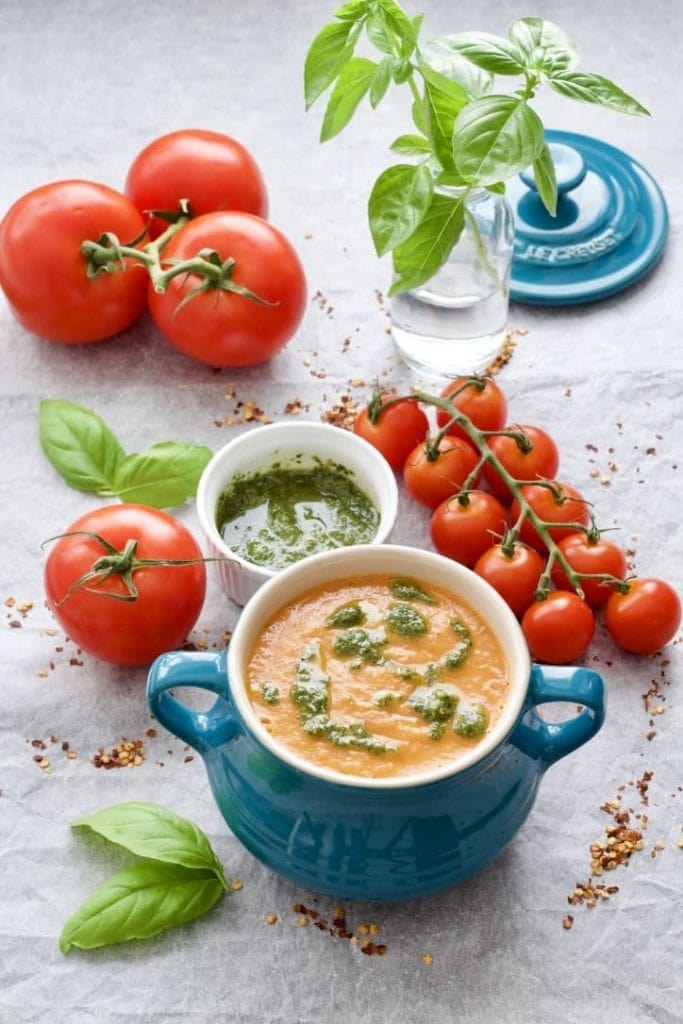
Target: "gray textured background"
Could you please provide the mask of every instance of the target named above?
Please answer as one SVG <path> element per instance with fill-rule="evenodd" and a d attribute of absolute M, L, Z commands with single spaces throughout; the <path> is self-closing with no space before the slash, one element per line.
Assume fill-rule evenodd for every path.
<path fill-rule="evenodd" d="M 549 771 L 527 824 L 505 853 L 483 874 L 445 895 L 397 907 L 349 907 L 350 921 L 377 921 L 388 953 L 375 959 L 313 928 L 298 928 L 292 904 L 313 898 L 267 872 L 229 836 L 213 804 L 199 759 L 186 763 L 181 745 L 163 734 L 149 741 L 143 767 L 106 773 L 89 763 L 96 747 L 143 734 L 151 723 L 144 702 L 145 670 L 119 671 L 89 659 L 72 666 L 42 602 L 42 542 L 98 501 L 68 489 L 41 456 L 35 431 L 39 399 L 60 396 L 97 408 L 132 451 L 167 437 L 219 446 L 242 427 L 216 427 L 234 408 L 228 385 L 277 420 L 297 395 L 315 420 L 345 392 L 363 401 L 369 390 L 349 382 L 386 375 L 401 385 L 416 383 L 396 361 L 376 291 L 386 288 L 390 268 L 374 256 L 364 214 L 369 188 L 389 157 L 387 145 L 408 126 L 402 95 L 387 99 L 377 114 L 367 109 L 341 137 L 319 146 L 320 110 L 304 113 L 301 82 L 304 56 L 314 33 L 330 18 L 334 5 L 256 0 L 243 4 L 168 1 L 164 4 L 0 0 L 0 212 L 28 189 L 58 178 L 84 177 L 121 187 L 131 160 L 153 137 L 180 127 L 206 127 L 232 134 L 251 149 L 263 170 L 270 194 L 271 218 L 293 240 L 306 264 L 312 301 L 297 337 L 267 367 L 218 374 L 179 355 L 144 321 L 119 338 L 84 348 L 59 347 L 26 335 L 0 304 L 0 405 L 4 493 L 0 597 L 35 602 L 19 629 L 9 629 L 10 609 L 3 616 L 3 674 L 0 697 L 0 1022 L 211 1022 L 306 1024 L 340 1020 L 580 1024 L 603 1016 L 630 1024 L 670 1024 L 681 1019 L 682 849 L 680 649 L 673 645 L 662 660 L 618 657 L 600 627 L 590 656 L 610 691 L 608 723 L 594 741 Z M 618 541 L 633 549 L 640 574 L 664 575 L 680 588 L 683 574 L 680 515 L 681 289 L 681 102 L 677 58 L 683 16 L 676 0 L 613 3 L 557 0 L 522 9 L 512 2 L 426 2 L 425 36 L 477 28 L 501 33 L 513 18 L 530 13 L 555 20 L 576 38 L 584 67 L 611 77 L 653 111 L 652 120 L 636 120 L 546 96 L 537 105 L 548 126 L 584 132 L 624 149 L 648 168 L 665 193 L 672 219 L 668 248 L 657 271 L 625 294 L 592 306 L 567 310 L 512 307 L 510 323 L 528 329 L 500 378 L 514 419 L 546 426 L 562 449 L 561 477 L 582 488 Z M 153 799 L 191 817 L 207 831 L 230 876 L 242 878 L 243 888 L 204 919 L 151 942 L 63 958 L 56 940 L 65 918 L 121 858 L 72 835 L 68 822 L 106 804 L 129 799 Z M 612 877 L 621 890 L 606 906 L 576 908 L 573 930 L 562 931 L 567 895 L 588 870 L 588 848 L 610 821 L 599 806 L 625 784 L 624 803 L 650 815 L 645 850 Z M 213 643 L 237 614 L 213 585 L 195 636 Z M 425 516 L 403 496 L 396 541 L 428 546 Z M 641 696 L 655 677 L 661 680 L 666 709 L 651 740 Z M 41 772 L 27 739 L 47 740 L 53 773 Z M 649 808 L 641 807 L 631 781 L 652 770 Z M 67 739 L 80 757 L 68 762 L 49 735 Z M 193 530 L 198 526 L 191 503 L 180 514 Z M 605 487 L 590 475 L 595 467 L 612 479 Z M 280 916 L 277 926 L 263 924 L 270 911 Z"/>

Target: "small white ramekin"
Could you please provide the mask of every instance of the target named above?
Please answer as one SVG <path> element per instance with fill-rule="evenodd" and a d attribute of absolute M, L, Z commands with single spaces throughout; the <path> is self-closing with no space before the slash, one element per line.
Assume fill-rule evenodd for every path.
<path fill-rule="evenodd" d="M 201 526 L 209 547 L 209 555 L 222 559 L 214 563 L 221 586 L 227 595 L 239 605 L 244 605 L 263 583 L 272 578 L 279 571 L 258 566 L 241 558 L 225 542 L 215 522 L 219 497 L 235 475 L 258 472 L 280 461 L 299 455 L 313 459 L 331 460 L 348 468 L 357 484 L 377 507 L 380 514 L 378 529 L 370 543 L 379 544 L 387 540 L 395 524 L 398 502 L 398 490 L 395 475 L 382 455 L 370 444 L 350 431 L 335 426 L 309 421 L 300 421 L 295 423 L 278 423 L 254 428 L 232 440 L 215 454 L 204 470 L 197 490 L 197 510 Z"/>

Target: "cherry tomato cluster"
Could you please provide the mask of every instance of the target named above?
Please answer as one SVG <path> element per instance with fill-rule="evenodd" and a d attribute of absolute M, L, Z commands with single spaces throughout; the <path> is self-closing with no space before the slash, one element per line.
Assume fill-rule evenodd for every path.
<path fill-rule="evenodd" d="M 306 281 L 301 261 L 288 239 L 266 219 L 269 205 L 262 173 L 253 157 L 238 141 L 215 132 L 189 128 L 162 136 L 143 148 L 131 165 L 122 191 L 88 180 L 73 179 L 48 183 L 18 198 L 0 224 L 0 285 L 17 320 L 25 329 L 51 341 L 67 344 L 96 342 L 128 329 L 147 309 L 164 337 L 186 355 L 218 368 L 252 365 L 266 361 L 284 346 L 299 326 L 306 305 Z"/>
<path fill-rule="evenodd" d="M 625 551 L 601 535 L 591 516 L 589 503 L 575 487 L 558 479 L 559 451 L 550 434 L 534 424 L 508 425 L 507 399 L 492 378 L 456 378 L 437 397 L 419 391 L 404 397 L 391 392 L 377 393 L 356 418 L 353 430 L 381 451 L 395 470 L 400 471 L 408 494 L 431 510 L 430 536 L 436 550 L 472 569 L 498 591 L 519 619 L 531 653 L 535 660 L 564 665 L 582 657 L 594 636 L 597 609 L 604 608 L 605 624 L 616 645 L 634 654 L 652 654 L 673 639 L 681 624 L 681 601 L 672 587 L 662 579 L 629 577 Z M 435 406 L 437 431 L 432 435 L 424 406 Z"/>

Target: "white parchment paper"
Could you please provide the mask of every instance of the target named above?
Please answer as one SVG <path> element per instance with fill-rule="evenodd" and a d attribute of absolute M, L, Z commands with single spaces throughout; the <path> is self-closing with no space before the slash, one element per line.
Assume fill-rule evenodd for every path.
<path fill-rule="evenodd" d="M 441 387 L 443 382 L 417 381 L 394 356 L 383 299 L 390 268 L 373 255 L 364 212 L 369 188 L 389 159 L 388 144 L 409 125 L 400 95 L 373 114 L 368 108 L 340 138 L 319 146 L 320 111 L 304 112 L 301 83 L 305 49 L 334 9 L 319 0 L 255 0 L 247 5 L 80 0 L 68 5 L 1 0 L 0 211 L 29 189 L 59 178 L 85 177 L 121 188 L 131 159 L 153 137 L 180 127 L 206 127 L 232 134 L 253 151 L 268 182 L 272 220 L 292 239 L 306 265 L 311 298 L 303 325 L 286 350 L 262 368 L 218 373 L 177 354 L 145 319 L 124 335 L 100 344 L 68 349 L 26 334 L 0 304 L 0 400 L 3 488 L 0 576 L 3 670 L 0 686 L 0 1023 L 67 1022 L 310 1024 L 339 1020 L 578 1024 L 603 1018 L 633 1024 L 670 1024 L 683 1018 L 681 973 L 683 836 L 681 650 L 676 643 L 649 660 L 619 655 L 600 624 L 587 663 L 602 673 L 608 693 L 608 719 L 598 737 L 547 772 L 531 815 L 514 841 L 485 872 L 443 895 L 403 905 L 346 905 L 349 927 L 377 925 L 387 954 L 371 957 L 323 929 L 298 925 L 300 903 L 331 920 L 335 904 L 279 879 L 253 859 L 229 833 L 212 799 L 200 758 L 151 721 L 144 699 L 145 669 L 120 670 L 93 660 L 66 641 L 43 604 L 41 544 L 100 500 L 68 489 L 42 455 L 36 438 L 39 399 L 64 397 L 98 410 L 132 451 L 169 437 L 219 447 L 242 429 L 240 402 L 252 401 L 273 420 L 287 417 L 286 406 L 299 398 L 302 418 L 317 420 L 347 395 L 362 405 L 374 380 Z M 561 446 L 560 478 L 579 487 L 593 503 L 598 522 L 630 551 L 638 572 L 683 584 L 681 507 L 683 358 L 681 343 L 681 123 L 678 74 L 670 44 L 681 32 L 681 10 L 674 0 L 613 5 L 555 0 L 524 11 L 508 0 L 454 5 L 438 0 L 423 5 L 429 35 L 477 28 L 497 32 L 522 14 L 538 14 L 561 23 L 578 41 L 585 67 L 615 79 L 653 111 L 652 120 L 636 120 L 547 97 L 538 102 L 547 124 L 600 137 L 638 158 L 659 182 L 669 204 L 672 230 L 663 260 L 653 273 L 621 296 L 576 309 L 512 307 L 515 353 L 499 377 L 514 420 L 544 426 Z M 95 886 L 128 860 L 122 852 L 71 832 L 73 819 L 122 800 L 154 800 L 192 819 L 205 830 L 237 889 L 204 918 L 146 942 L 62 956 L 56 942 L 63 923 Z M 577 883 L 589 879 L 589 849 L 613 820 L 603 804 L 618 798 L 644 833 L 644 849 L 604 879 L 619 890 L 594 908 L 566 902 Z M 213 581 L 192 641 L 217 647 L 238 616 Z M 124 770 L 97 769 L 92 755 L 124 738 L 144 738 L 145 764 Z M 395 541 L 429 547 L 428 516 L 402 493 Z M 178 514 L 200 536 L 194 506 L 189 502 Z"/>

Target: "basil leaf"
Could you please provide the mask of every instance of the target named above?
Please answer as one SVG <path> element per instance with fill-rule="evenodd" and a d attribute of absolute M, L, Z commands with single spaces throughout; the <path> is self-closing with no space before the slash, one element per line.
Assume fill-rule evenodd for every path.
<path fill-rule="evenodd" d="M 416 98 L 411 105 L 411 112 L 414 125 L 423 135 L 428 136 L 429 132 L 428 120 L 426 115 L 424 102 L 422 98 Z"/>
<path fill-rule="evenodd" d="M 143 503 L 159 509 L 181 505 L 186 499 L 195 496 L 201 474 L 213 454 L 209 447 L 166 441 L 154 445 L 142 453 L 127 455 L 117 467 L 113 483 L 113 491 L 122 501 Z"/>
<path fill-rule="evenodd" d="M 455 169 L 452 140 L 455 120 L 459 112 L 468 103 L 468 96 L 462 87 L 429 67 L 420 66 L 420 72 L 424 80 L 425 86 L 424 106 L 429 137 L 435 154 L 444 169 Z"/>
<path fill-rule="evenodd" d="M 62 399 L 44 399 L 39 405 L 39 438 L 43 451 L 56 470 L 70 486 L 78 490 L 109 496 L 113 495 L 113 481 L 119 466 L 125 457 L 124 451 L 115 435 L 100 416 L 91 409 Z"/>
<path fill-rule="evenodd" d="M 411 20 L 394 0 L 376 0 L 379 7 L 383 12 L 386 22 L 402 42 L 401 55 L 405 57 L 412 53 L 417 42 L 417 35 L 415 27 Z"/>
<path fill-rule="evenodd" d="M 376 8 L 368 17 L 365 23 L 366 31 L 369 39 L 377 49 L 386 54 L 393 54 L 393 49 L 387 30 L 386 22 L 381 8 Z"/>
<path fill-rule="evenodd" d="M 93 893 L 65 924 L 59 939 L 60 950 L 65 954 L 74 946 L 84 949 L 89 949 L 136 939 L 150 938 L 167 928 L 185 923 L 202 915 L 212 907 L 226 890 L 212 872 L 193 870 L 177 865 L 148 862 L 134 865 L 119 871 Z"/>
<path fill-rule="evenodd" d="M 650 112 L 636 100 L 610 80 L 596 74 L 586 73 L 567 72 L 550 76 L 548 82 L 553 90 L 563 95 L 578 101 L 597 104 L 615 111 L 636 116 L 650 116 Z"/>
<path fill-rule="evenodd" d="M 446 36 L 448 47 L 456 51 L 476 66 L 492 74 L 509 75 L 521 75 L 524 71 L 524 59 L 519 50 L 506 39 L 487 32 L 463 32 Z"/>
<path fill-rule="evenodd" d="M 464 220 L 465 193 L 456 199 L 435 192 L 429 208 L 415 232 L 393 252 L 394 266 L 397 276 L 388 292 L 390 296 L 423 284 L 443 266 L 462 231 Z"/>
<path fill-rule="evenodd" d="M 441 170 L 436 177 L 436 182 L 440 185 L 448 187 L 465 187 L 467 184 L 462 176 L 458 171 L 452 170 Z"/>
<path fill-rule="evenodd" d="M 385 170 L 376 181 L 369 199 L 369 219 L 371 232 L 378 256 L 382 256 L 408 238 L 418 226 L 429 206 L 433 191 L 433 180 L 431 172 L 423 165 L 397 164 Z"/>
<path fill-rule="evenodd" d="M 127 802 L 108 807 L 71 823 L 73 828 L 86 828 L 139 856 L 192 869 L 211 872 L 227 887 L 222 867 L 205 834 L 192 822 L 157 804 L 141 802 Z"/>
<path fill-rule="evenodd" d="M 324 27 L 313 40 L 306 56 L 304 70 L 304 89 L 306 109 L 310 108 L 338 75 L 344 65 L 351 57 L 358 32 L 352 33 L 354 26 L 353 22 L 335 22 Z"/>
<path fill-rule="evenodd" d="M 492 184 L 511 177 L 535 162 L 544 144 L 543 125 L 535 113 L 519 96 L 493 95 L 473 101 L 461 110 L 456 119 L 453 143 L 456 167 L 469 183 L 481 185 Z"/>
<path fill-rule="evenodd" d="M 326 141 L 338 134 L 350 120 L 359 104 L 369 89 L 378 65 L 366 58 L 353 57 L 342 68 L 327 105 L 321 129 L 320 140 Z"/>
<path fill-rule="evenodd" d="M 558 71 L 568 70 L 578 64 L 578 51 L 573 41 L 565 32 L 552 22 L 533 17 L 520 18 L 507 28 L 508 39 L 521 52 L 526 68 L 548 74 Z"/>
<path fill-rule="evenodd" d="M 411 134 L 405 134 L 400 136 L 391 144 L 390 149 L 402 155 L 414 156 L 431 154 L 432 150 L 428 140 L 421 135 Z"/>
<path fill-rule="evenodd" d="M 544 144 L 540 153 L 533 165 L 534 178 L 539 195 L 549 213 L 555 216 L 557 204 L 557 187 L 555 169 L 550 150 L 547 144 Z"/>
<path fill-rule="evenodd" d="M 444 36 L 426 43 L 420 50 L 420 56 L 423 63 L 451 80 L 456 82 L 464 88 L 471 100 L 487 94 L 491 91 L 493 84 L 493 74 L 477 66 L 471 62 L 451 44 L 451 40 L 458 37 Z"/>
<path fill-rule="evenodd" d="M 350 0 L 334 12 L 334 17 L 342 20 L 355 21 L 362 20 L 366 15 L 370 6 L 370 0 Z"/>
<path fill-rule="evenodd" d="M 371 82 L 369 97 L 372 108 L 376 108 L 383 98 L 391 82 L 394 64 L 393 58 L 385 56 L 379 64 Z"/>

